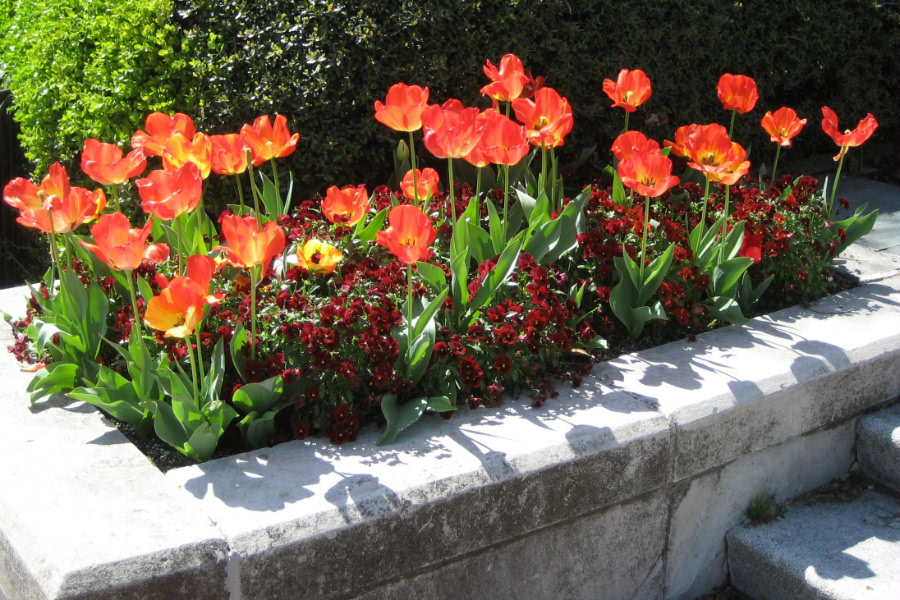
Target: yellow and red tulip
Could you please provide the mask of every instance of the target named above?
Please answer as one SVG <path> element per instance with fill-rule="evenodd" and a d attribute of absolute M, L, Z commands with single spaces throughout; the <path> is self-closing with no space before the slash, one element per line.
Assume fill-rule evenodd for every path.
<path fill-rule="evenodd" d="M 406 264 L 410 265 L 427 257 L 430 245 L 434 242 L 437 233 L 430 219 L 418 207 L 409 205 L 403 205 L 392 208 L 388 215 L 389 227 L 377 233 L 376 242 L 385 247 L 400 260 Z"/>
<path fill-rule="evenodd" d="M 326 192 L 326 196 L 322 201 L 322 212 L 331 223 L 351 226 L 356 224 L 364 218 L 369 208 L 369 198 L 365 186 L 346 186 L 342 188 L 331 186 Z"/>
<path fill-rule="evenodd" d="M 195 136 L 195 129 L 192 119 L 185 114 L 177 113 L 173 117 L 164 113 L 156 112 L 147 116 L 145 123 L 145 129 L 137 132 L 131 137 L 131 144 L 134 149 L 142 151 L 144 156 L 163 156 L 169 138 L 176 133 L 180 133 L 190 140 Z"/>
<path fill-rule="evenodd" d="M 266 114 L 255 119 L 253 125 L 245 124 L 240 131 L 244 135 L 247 146 L 250 148 L 253 165 L 258 166 L 267 161 L 276 158 L 282 158 L 292 154 L 295 150 L 300 137 L 299 133 L 291 134 L 287 126 L 287 118 L 283 115 L 276 115 L 274 125 Z"/>
<path fill-rule="evenodd" d="M 117 212 L 112 214 L 102 215 L 90 230 L 95 243 L 79 242 L 85 247 L 93 252 L 98 259 L 117 270 L 134 270 L 145 261 L 157 263 L 166 261 L 170 250 L 166 244 L 146 244 L 152 228 L 152 216 L 141 229 L 133 229 L 124 214 Z"/>
<path fill-rule="evenodd" d="M 146 162 L 142 150 L 134 150 L 124 157 L 122 149 L 115 145 L 103 143 L 96 139 L 87 139 L 82 150 L 81 165 L 82 171 L 93 180 L 103 185 L 118 185 L 142 173 L 146 167 Z"/>
<path fill-rule="evenodd" d="M 3 198 L 6 203 L 20 211 L 17 221 L 24 226 L 37 229 L 46 233 L 66 233 L 75 229 L 83 223 L 93 221 L 106 205 L 106 198 L 102 189 L 92 191 L 78 187 L 71 187 L 67 173 L 60 163 L 54 163 L 51 167 L 39 186 L 23 178 L 13 179 L 4 189 Z"/>

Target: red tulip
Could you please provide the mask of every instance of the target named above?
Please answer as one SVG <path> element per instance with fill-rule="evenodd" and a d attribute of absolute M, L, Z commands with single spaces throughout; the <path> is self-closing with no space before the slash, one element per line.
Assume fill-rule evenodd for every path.
<path fill-rule="evenodd" d="M 517 118 L 525 125 L 527 138 L 535 146 L 547 149 L 564 145 L 564 138 L 573 128 L 573 117 L 572 110 L 567 100 L 559 95 L 554 89 L 545 87 L 538 90 L 534 95 L 534 100 L 520 98 L 513 101 L 512 105 Z"/>
<path fill-rule="evenodd" d="M 674 142 L 667 140 L 664 141 L 664 147 L 671 147 L 674 154 L 685 158 L 690 158 L 688 150 L 684 147 L 690 136 L 694 134 L 701 126 L 694 124 L 679 127 L 674 134 L 675 140 Z"/>
<path fill-rule="evenodd" d="M 481 93 L 490 97 L 496 101 L 511 101 L 518 98 L 522 95 L 524 87 L 532 79 L 525 72 L 524 66 L 521 60 L 513 54 L 507 54 L 501 58 L 499 69 L 488 60 L 483 68 L 485 75 L 493 82 L 481 88 Z"/>
<path fill-rule="evenodd" d="M 485 112 L 486 123 L 479 149 L 492 164 L 515 165 L 529 152 L 529 143 L 524 126 L 518 124 L 496 111 L 490 109 Z"/>
<path fill-rule="evenodd" d="M 727 185 L 733 185 L 749 171 L 750 162 L 746 160 L 747 156 L 747 151 L 738 143 L 732 141 L 731 158 L 727 159 L 720 169 L 707 174 L 711 182 L 718 182 Z"/>
<path fill-rule="evenodd" d="M 142 201 L 143 210 L 163 220 L 171 220 L 183 214 L 194 210 L 202 198 L 202 182 L 200 169 L 192 162 L 187 162 L 175 171 L 159 170 L 152 171 L 147 178 L 139 179 L 135 182 Z"/>
<path fill-rule="evenodd" d="M 741 114 L 745 114 L 753 109 L 759 97 L 756 81 L 749 77 L 744 75 L 723 74 L 720 79 L 717 86 L 718 97 L 723 106 L 727 110 L 734 110 Z"/>
<path fill-rule="evenodd" d="M 226 215 L 222 220 L 222 233 L 228 246 L 214 249 L 226 251 L 229 261 L 236 265 L 247 268 L 262 264 L 264 272 L 268 270 L 272 260 L 283 251 L 286 244 L 286 237 L 284 232 L 276 222 L 268 222 L 261 231 L 257 219 L 251 216 Z"/>
<path fill-rule="evenodd" d="M 838 130 L 838 117 L 829 107 L 822 107 L 823 118 L 822 123 L 822 128 L 824 132 L 830 136 L 833 140 L 841 149 L 838 155 L 834 156 L 835 161 L 840 160 L 850 147 L 855 147 L 860 145 L 870 138 L 879 125 L 874 116 L 870 113 L 863 119 L 859 121 L 855 130 L 845 130 L 843 134 Z"/>
<path fill-rule="evenodd" d="M 409 205 L 401 205 L 392 208 L 388 215 L 389 225 L 387 229 L 377 233 L 376 242 L 385 247 L 400 260 L 406 264 L 413 264 L 427 257 L 429 247 L 436 238 L 436 231 L 431 221 L 418 207 Z"/>
<path fill-rule="evenodd" d="M 300 138 L 300 133 L 291 134 L 286 124 L 288 119 L 283 115 L 276 115 L 274 126 L 267 115 L 256 118 L 253 125 L 245 124 L 241 131 L 251 152 L 253 165 L 258 166 L 268 160 L 285 157 L 293 153 Z"/>
<path fill-rule="evenodd" d="M 611 107 L 620 107 L 629 112 L 635 112 L 638 106 L 646 102 L 652 94 L 652 88 L 650 80 L 642 70 L 635 70 L 621 69 L 616 82 L 606 78 L 603 83 L 603 90 L 614 103 Z"/>
<path fill-rule="evenodd" d="M 142 229 L 132 229 L 128 220 L 120 211 L 112 214 L 102 215 L 90 230 L 96 244 L 91 244 L 81 241 L 82 245 L 90 250 L 102 261 L 116 270 L 133 270 L 139 267 L 144 260 L 157 263 L 165 261 L 169 253 L 169 247 L 164 244 L 145 245 L 152 229 L 152 216 Z"/>
<path fill-rule="evenodd" d="M 485 125 L 485 120 L 478 108 L 464 108 L 460 100 L 450 99 L 441 106 L 435 105 L 428 106 L 422 116 L 424 143 L 427 149 L 437 158 L 461 158 L 473 150 L 481 138 Z"/>
<path fill-rule="evenodd" d="M 422 117 L 427 105 L 429 94 L 429 89 L 414 85 L 408 86 L 402 83 L 397 83 L 390 88 L 384 104 L 379 101 L 375 101 L 375 119 L 394 130 L 408 132 L 416 131 L 422 127 Z"/>
<path fill-rule="evenodd" d="M 741 247 L 739 251 L 739 257 L 749 257 L 753 259 L 755 263 L 760 263 L 762 256 L 762 236 L 758 234 L 745 231 Z"/>
<path fill-rule="evenodd" d="M 245 172 L 248 166 L 246 150 L 249 146 L 243 134 L 228 134 L 224 135 L 213 135 L 209 137 L 211 145 L 211 171 L 221 175 L 236 175 Z"/>
<path fill-rule="evenodd" d="M 146 117 L 145 126 L 146 131 L 138 131 L 131 137 L 131 144 L 133 148 L 142 150 L 144 156 L 160 156 L 164 154 L 167 141 L 174 133 L 181 133 L 190 140 L 195 134 L 194 124 L 190 117 L 181 113 L 176 113 L 173 117 L 163 113 L 155 112 Z"/>
<path fill-rule="evenodd" d="M 141 150 L 134 150 L 124 157 L 122 149 L 113 144 L 106 144 L 94 139 L 87 139 L 82 150 L 81 165 L 82 171 L 96 182 L 105 185 L 118 185 L 142 173 L 146 166 L 146 161 Z"/>
<path fill-rule="evenodd" d="M 614 142 L 611 148 L 614 155 L 618 160 L 625 160 L 634 152 L 660 152 L 660 145 L 655 140 L 649 139 L 642 133 L 636 130 L 632 130 L 618 136 Z"/>
<path fill-rule="evenodd" d="M 60 163 L 54 163 L 39 186 L 23 178 L 13 179 L 4 189 L 3 198 L 6 203 L 20 211 L 17 221 L 24 226 L 37 229 L 46 233 L 66 233 L 75 229 L 83 223 L 93 221 L 106 205 L 106 198 L 102 189 L 91 191 L 78 187 L 71 187 L 66 171 Z"/>
<path fill-rule="evenodd" d="M 786 107 L 782 107 L 773 114 L 771 111 L 766 112 L 761 122 L 762 127 L 770 136 L 771 141 L 777 143 L 782 146 L 790 147 L 792 138 L 799 134 L 803 127 L 807 123 L 807 119 L 799 119 L 797 113 L 792 109 Z"/>
<path fill-rule="evenodd" d="M 163 156 L 163 168 L 173 172 L 189 162 L 194 164 L 199 168 L 202 179 L 206 179 L 210 173 L 211 165 L 212 146 L 209 136 L 202 133 L 197 133 L 190 139 L 180 133 L 175 133 L 168 139 Z"/>
<path fill-rule="evenodd" d="M 401 182 L 399 187 L 404 196 L 408 199 L 415 201 L 416 197 L 414 190 L 418 191 L 418 200 L 421 202 L 428 202 L 433 195 L 438 191 L 439 185 L 439 175 L 434 169 L 426 168 L 423 170 L 415 169 L 415 179 L 413 175 L 413 170 L 408 171 Z M 418 187 L 416 188 L 414 184 L 414 180 Z"/>
<path fill-rule="evenodd" d="M 668 157 L 662 156 L 658 151 L 648 151 L 634 150 L 629 157 L 618 164 L 618 174 L 625 186 L 646 197 L 658 197 L 679 183 L 679 177 L 671 175 L 672 167 L 672 162 Z"/>
<path fill-rule="evenodd" d="M 697 126 L 693 133 L 688 137 L 685 143 L 685 150 L 689 159 L 689 166 L 704 173 L 708 177 L 710 173 L 725 173 L 726 166 L 734 160 L 733 147 L 726 130 L 723 126 L 716 124 Z"/>
<path fill-rule="evenodd" d="M 339 189 L 337 186 L 332 186 L 326 191 L 326 196 L 322 201 L 322 210 L 327 219 L 332 223 L 353 226 L 363 219 L 369 208 L 369 197 L 364 185 L 358 187 L 349 185 Z"/>

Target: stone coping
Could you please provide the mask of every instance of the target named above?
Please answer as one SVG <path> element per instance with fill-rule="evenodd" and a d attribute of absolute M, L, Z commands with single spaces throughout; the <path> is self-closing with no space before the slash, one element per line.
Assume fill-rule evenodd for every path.
<path fill-rule="evenodd" d="M 162 473 L 90 406 L 59 396 L 30 407 L 23 392 L 32 374 L 20 372 L 9 353 L 0 355 L 0 373 L 9 379 L 0 392 L 0 586 L 11 600 L 79 598 L 350 598 L 397 581 L 622 503 L 657 495 L 655 491 L 723 466 L 745 455 L 841 424 L 900 395 L 900 284 L 896 259 L 855 246 L 846 253 L 845 265 L 871 283 L 817 302 L 754 319 L 744 328 L 728 327 L 701 335 L 695 343 L 674 342 L 598 365 L 578 390 L 560 382 L 560 397 L 535 410 L 522 401 L 508 401 L 499 409 L 461 410 L 453 419 L 425 418 L 384 449 L 375 446 L 379 431 L 367 427 L 355 443 L 335 447 L 325 440 L 294 442 Z M 0 309 L 21 313 L 22 288 L 0 291 Z M 11 332 L 4 323 L 0 337 L 8 341 Z"/>

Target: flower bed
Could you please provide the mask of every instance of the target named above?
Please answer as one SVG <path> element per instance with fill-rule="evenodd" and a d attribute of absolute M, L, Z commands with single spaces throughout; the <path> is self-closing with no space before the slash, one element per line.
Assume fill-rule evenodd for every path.
<path fill-rule="evenodd" d="M 720 322 L 741 324 L 768 290 L 793 303 L 823 294 L 832 275 L 827 264 L 872 227 L 877 213 L 864 214 L 864 206 L 837 222 L 836 189 L 845 153 L 871 136 L 878 124 L 870 114 L 853 132 L 839 133 L 835 113 L 823 107 L 823 129 L 840 147 L 837 176 L 829 194 L 816 192 L 816 181 L 808 177 L 750 177 L 746 150 L 730 139 L 737 115 L 752 111 L 758 97 L 751 78 L 723 75 L 717 90 L 725 108 L 732 111 L 731 130 L 716 124 L 683 126 L 663 145 L 627 128 L 629 116 L 652 92 L 644 73 L 624 70 L 603 89 L 625 113 L 625 132 L 612 143 L 614 163 L 577 194 L 568 195 L 563 174 L 571 180 L 577 166 L 561 167 L 555 153 L 575 123 L 567 100 L 526 73 L 520 59 L 507 54 L 498 66 L 485 65 L 491 109 L 464 108 L 457 100 L 428 106 L 429 89 L 397 83 L 375 107 L 375 119 L 409 136 L 395 149 L 394 187 L 332 186 L 323 197 L 292 203 L 290 183 L 279 178 L 277 159 L 294 152 L 300 136 L 289 132 L 285 117 L 261 117 L 234 135 L 197 134 L 189 116 L 151 114 L 126 157 L 118 147 L 88 139 L 80 160 L 85 174 L 108 188 L 114 212 L 104 214 L 107 193 L 70 186 L 66 171 L 56 163 L 39 186 L 18 178 L 5 187 L 4 200 L 21 210 L 20 222 L 48 233 L 56 265 L 35 292 L 13 351 L 38 371 L 29 389 L 32 403 L 58 391 L 95 405 L 144 436 L 152 433 L 190 459 L 202 462 L 213 456 L 221 439 L 236 447 L 257 447 L 323 432 L 336 444 L 354 440 L 365 423 L 383 425 L 380 443 L 389 443 L 427 411 L 451 415 L 457 408 L 497 404 L 504 392 L 531 392 L 536 407 L 555 394 L 550 376 L 566 374 L 575 386 L 608 348 L 632 344 L 633 340 L 690 337 Z M 214 223 L 203 208 L 203 181 L 211 172 L 236 179 L 236 200 Z M 779 147 L 788 146 L 806 122 L 785 108 L 766 114 L 761 123 Z M 428 153 L 448 165 L 445 192 L 434 169 L 418 169 L 415 134 L 421 128 Z M 136 192 L 147 218 L 141 229 L 131 229 Z M 158 156 L 163 167 L 130 184 Z M 681 182 L 670 152 L 688 163 Z M 75 230 L 96 218 L 88 237 Z M 246 202 L 241 173 L 250 180 Z"/>

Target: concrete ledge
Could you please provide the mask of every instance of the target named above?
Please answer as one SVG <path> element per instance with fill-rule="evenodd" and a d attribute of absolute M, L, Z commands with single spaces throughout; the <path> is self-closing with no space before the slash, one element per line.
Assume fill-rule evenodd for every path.
<path fill-rule="evenodd" d="M 10 355 L 0 356 L 0 370 L 8 383 L 0 392 L 0 453 L 0 585 L 10 600 L 80 598 L 227 598 L 231 599 L 455 597 L 483 593 L 499 598 L 542 598 L 549 590 L 573 598 L 693 598 L 725 580 L 724 530 L 740 521 L 751 499 L 764 491 L 785 497 L 812 489 L 847 470 L 852 459 L 855 417 L 900 396 L 900 277 L 892 276 L 806 307 L 787 309 L 738 328 L 729 327 L 705 334 L 695 343 L 670 344 L 599 365 L 578 390 L 562 388 L 560 397 L 537 411 L 511 400 L 500 410 L 461 411 L 453 420 L 426 419 L 388 448 L 376 448 L 377 431 L 368 428 L 355 444 L 336 447 L 323 440 L 299 441 L 161 474 L 91 407 L 57 397 L 30 410 L 23 392 L 31 374 L 18 372 Z M 0 292 L 0 308 L 21 312 L 21 289 Z"/>
<path fill-rule="evenodd" d="M 860 419 L 857 431 L 857 452 L 860 466 L 865 474 L 874 480 L 900 493 L 900 404 L 889 409 L 868 415 Z"/>

